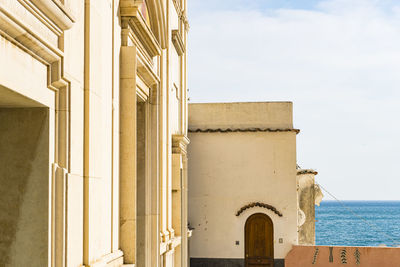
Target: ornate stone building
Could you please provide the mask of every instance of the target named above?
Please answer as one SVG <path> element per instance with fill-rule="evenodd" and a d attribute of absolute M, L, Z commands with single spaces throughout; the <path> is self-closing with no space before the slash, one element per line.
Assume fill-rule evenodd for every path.
<path fill-rule="evenodd" d="M 186 186 L 187 100 L 186 52 L 188 24 L 186 14 L 186 0 L 0 0 L 0 266 L 70 267 L 87 266 L 121 266 L 158 267 L 187 266 L 187 190 Z"/>

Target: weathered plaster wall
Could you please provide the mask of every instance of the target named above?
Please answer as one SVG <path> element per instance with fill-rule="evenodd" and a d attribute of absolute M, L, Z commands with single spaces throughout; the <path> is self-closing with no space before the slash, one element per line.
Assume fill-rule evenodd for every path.
<path fill-rule="evenodd" d="M 315 173 L 307 172 L 302 172 L 304 173 L 298 171 L 297 177 L 298 183 L 298 191 L 299 213 L 299 244 L 306 245 L 315 245 L 315 179 L 314 177 Z"/>
<path fill-rule="evenodd" d="M 44 108 L 0 108 L 0 229 L 0 266 L 47 266 L 48 254 L 48 214 L 49 164 L 49 140 L 48 111 Z"/>
<path fill-rule="evenodd" d="M 323 197 L 323 194 L 318 184 L 315 183 L 315 177 L 318 173 L 311 169 L 298 169 L 297 172 L 297 187 L 298 207 L 299 211 L 298 218 L 298 237 L 300 245 L 315 245 L 315 205 L 319 205 Z"/>
<path fill-rule="evenodd" d="M 194 228 L 193 235 L 190 241 L 190 258 L 213 258 L 236 259 L 244 258 L 244 228 L 246 220 L 251 214 L 259 212 L 265 213 L 272 219 L 274 226 L 274 250 L 275 258 L 284 258 L 292 245 L 297 243 L 297 205 L 296 182 L 296 134 L 292 132 L 272 133 L 268 132 L 218 133 L 190 133 L 189 160 L 189 224 Z M 202 128 L 209 125 L 213 121 L 221 121 L 220 125 L 229 125 L 233 127 L 239 127 L 233 122 L 238 121 L 240 125 L 253 126 L 245 121 L 249 121 L 264 127 L 279 125 L 291 128 L 291 118 L 286 114 L 291 114 L 291 110 L 285 110 L 292 106 L 287 103 L 244 103 L 244 108 L 241 113 L 235 109 L 240 109 L 240 104 L 235 103 L 230 105 L 225 103 L 221 109 L 218 105 L 214 110 L 208 103 L 203 107 L 207 111 L 196 112 L 201 109 L 199 104 L 189 106 L 190 115 L 189 128 Z M 240 216 L 234 216 L 241 207 L 252 202 L 262 202 L 276 207 L 284 216 L 280 217 L 272 211 L 257 207 L 245 210 Z M 270 123 L 270 115 L 260 115 L 261 110 L 269 110 L 277 117 L 282 110 L 282 117 L 276 119 Z M 196 126 L 192 126 L 192 119 L 196 122 Z M 229 110 L 235 110 L 234 117 Z M 203 123 L 199 117 L 205 118 Z M 283 239 L 281 244 L 278 239 Z M 240 245 L 235 245 L 238 240 Z"/>

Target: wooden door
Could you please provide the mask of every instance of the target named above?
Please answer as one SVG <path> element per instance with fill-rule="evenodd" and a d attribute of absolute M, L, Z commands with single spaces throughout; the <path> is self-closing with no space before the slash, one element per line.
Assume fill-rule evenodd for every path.
<path fill-rule="evenodd" d="M 261 213 L 257 213 L 250 216 L 247 220 L 245 226 L 245 267 L 273 267 L 274 258 L 273 241 L 273 224 L 271 219 L 266 215 Z"/>

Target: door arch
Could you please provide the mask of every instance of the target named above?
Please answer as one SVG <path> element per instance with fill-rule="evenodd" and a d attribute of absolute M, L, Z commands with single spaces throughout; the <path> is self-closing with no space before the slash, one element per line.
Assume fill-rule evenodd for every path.
<path fill-rule="evenodd" d="M 273 234 L 273 223 L 271 219 L 266 215 L 262 213 L 257 213 L 250 216 L 247 220 L 245 224 L 245 267 L 273 267 L 274 263 L 274 257 Z"/>

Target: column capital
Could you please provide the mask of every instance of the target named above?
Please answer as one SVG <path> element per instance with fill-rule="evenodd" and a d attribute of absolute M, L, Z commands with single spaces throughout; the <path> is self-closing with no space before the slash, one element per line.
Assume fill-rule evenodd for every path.
<path fill-rule="evenodd" d="M 190 142 L 190 141 L 186 135 L 172 135 L 172 153 L 177 154 L 187 155 L 187 146 Z"/>

